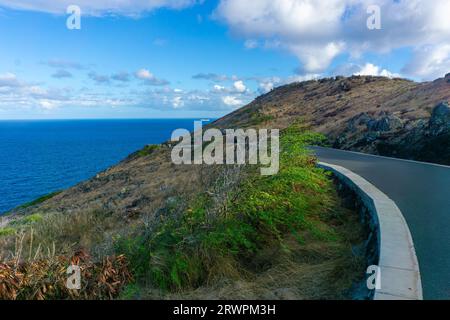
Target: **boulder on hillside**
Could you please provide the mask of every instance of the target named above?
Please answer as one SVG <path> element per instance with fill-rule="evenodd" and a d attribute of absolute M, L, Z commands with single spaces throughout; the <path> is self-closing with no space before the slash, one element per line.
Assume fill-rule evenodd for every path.
<path fill-rule="evenodd" d="M 450 108 L 448 102 L 442 102 L 433 109 L 431 117 L 429 123 L 429 128 L 432 135 L 439 135 L 445 132 L 450 130 Z"/>
<path fill-rule="evenodd" d="M 372 118 L 365 112 L 364 112 L 357 115 L 350 119 L 347 123 L 347 129 L 353 132 L 355 132 L 356 131 L 358 126 L 363 126 L 367 125 L 368 122 L 372 120 Z"/>
<path fill-rule="evenodd" d="M 403 121 L 399 118 L 395 116 L 391 115 L 387 115 L 389 116 L 385 116 L 380 119 L 376 120 L 374 119 L 367 122 L 367 127 L 369 131 L 378 132 L 384 132 L 393 131 L 399 129 L 403 127 Z"/>
<path fill-rule="evenodd" d="M 450 73 L 448 73 L 445 75 L 445 79 L 447 79 L 447 83 L 450 83 Z"/>
<path fill-rule="evenodd" d="M 339 90 L 342 92 L 347 92 L 351 91 L 352 88 L 350 82 L 345 80 L 346 81 L 341 81 L 339 85 Z"/>

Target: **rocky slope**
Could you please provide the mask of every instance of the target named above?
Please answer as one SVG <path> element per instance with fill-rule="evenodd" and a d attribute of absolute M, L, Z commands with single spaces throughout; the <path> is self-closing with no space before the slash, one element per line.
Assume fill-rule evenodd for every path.
<path fill-rule="evenodd" d="M 340 77 L 324 79 L 292 84 L 275 89 L 271 92 L 258 98 L 247 106 L 217 121 L 215 125 L 223 128 L 255 125 L 284 128 L 301 116 L 315 130 L 325 134 L 333 147 L 343 149 L 444 164 L 450 164 L 450 109 L 448 105 L 450 98 L 450 73 L 443 77 L 432 82 L 418 83 L 402 79 L 390 79 L 381 77 L 357 76 L 348 78 Z"/>

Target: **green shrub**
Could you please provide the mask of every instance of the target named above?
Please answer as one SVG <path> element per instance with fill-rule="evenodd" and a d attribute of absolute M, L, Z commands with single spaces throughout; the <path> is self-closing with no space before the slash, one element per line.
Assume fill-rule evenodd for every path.
<path fill-rule="evenodd" d="M 255 113 L 253 113 L 250 118 L 250 121 L 248 125 L 252 126 L 262 124 L 271 121 L 275 119 L 274 116 L 270 115 L 263 114 L 259 112 Z"/>
<path fill-rule="evenodd" d="M 0 231 L 0 237 L 14 235 L 16 233 L 16 229 L 7 227 L 8 228 L 1 228 Z"/>
<path fill-rule="evenodd" d="M 61 193 L 61 191 L 56 191 L 58 192 L 55 192 L 45 195 L 34 200 L 25 204 L 21 205 L 19 208 L 25 209 L 42 203 L 48 200 Z"/>
<path fill-rule="evenodd" d="M 37 213 L 24 217 L 25 218 L 21 221 L 26 224 L 30 224 L 39 222 L 43 220 L 43 216 L 41 214 Z"/>
<path fill-rule="evenodd" d="M 159 149 L 161 147 L 158 145 L 147 145 L 141 150 L 137 152 L 137 155 L 140 157 L 142 157 L 150 155 L 155 151 Z"/>
<path fill-rule="evenodd" d="M 248 168 L 251 177 L 245 181 L 235 196 L 226 198 L 235 200 L 226 204 L 227 212 L 221 216 L 208 214 L 214 200 L 210 194 L 202 194 L 192 201 L 188 209 L 181 218 L 167 221 L 156 230 L 131 237 L 118 239 L 116 243 L 116 252 L 127 255 L 133 273 L 137 279 L 150 281 L 154 285 L 164 290 L 179 290 L 185 288 L 195 288 L 205 284 L 214 273 L 229 275 L 246 268 L 249 261 L 265 248 L 276 246 L 281 249 L 288 250 L 284 240 L 286 234 L 292 233 L 300 242 L 304 241 L 302 234 L 308 233 L 314 237 L 330 241 L 337 240 L 334 231 L 321 219 L 333 205 L 332 185 L 324 171 L 315 167 L 315 159 L 310 156 L 306 145 L 324 140 L 322 136 L 314 133 L 307 132 L 299 125 L 295 125 L 283 132 L 281 139 L 280 171 L 277 175 L 266 177 L 260 176 L 254 168 Z"/>

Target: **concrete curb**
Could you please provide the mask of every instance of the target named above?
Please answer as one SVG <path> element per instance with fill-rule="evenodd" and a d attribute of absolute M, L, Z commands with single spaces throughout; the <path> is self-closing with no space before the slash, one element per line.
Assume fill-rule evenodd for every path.
<path fill-rule="evenodd" d="M 351 171 L 340 166 L 320 162 L 318 166 L 326 170 L 333 172 L 336 177 L 359 197 L 371 215 L 372 221 L 376 226 L 378 242 L 378 267 L 380 268 L 381 280 L 381 289 L 375 291 L 374 300 L 423 300 L 421 280 L 418 262 L 413 242 L 409 228 L 400 210 L 394 202 L 378 189 L 366 180 Z"/>

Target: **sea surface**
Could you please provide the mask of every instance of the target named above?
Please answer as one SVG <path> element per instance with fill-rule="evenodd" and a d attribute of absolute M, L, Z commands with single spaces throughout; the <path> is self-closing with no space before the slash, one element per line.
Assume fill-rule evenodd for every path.
<path fill-rule="evenodd" d="M 170 139 L 173 130 L 180 128 L 192 130 L 194 119 L 160 119 L 156 120 L 72 120 L 38 121 L 0 121 L 0 214 L 20 205 L 52 192 L 65 189 L 93 176 L 126 158 L 130 154 L 149 144 L 161 143 Z"/>

